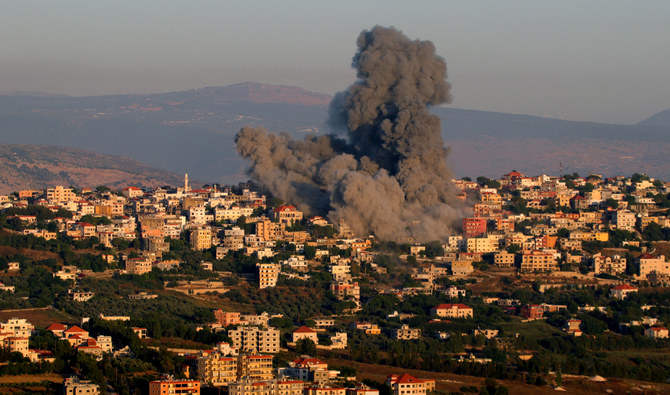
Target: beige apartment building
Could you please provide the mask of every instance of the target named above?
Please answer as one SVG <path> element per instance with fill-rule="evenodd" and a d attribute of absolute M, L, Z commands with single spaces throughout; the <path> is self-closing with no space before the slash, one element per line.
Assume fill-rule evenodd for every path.
<path fill-rule="evenodd" d="M 284 235 L 286 223 L 279 223 L 273 222 L 269 219 L 264 217 L 256 223 L 256 235 L 266 241 L 275 240 L 279 239 Z"/>
<path fill-rule="evenodd" d="M 198 380 L 201 382 L 206 383 L 212 386 L 224 386 L 237 380 L 237 374 L 238 364 L 237 357 L 225 357 L 217 353 L 212 353 L 198 358 Z"/>
<path fill-rule="evenodd" d="M 592 256 L 593 266 L 593 270 L 596 275 L 606 273 L 604 274 L 617 275 L 625 273 L 627 263 L 626 258 L 623 258 L 619 255 L 615 255 L 611 257 L 607 256 L 603 256 L 599 253 Z"/>
<path fill-rule="evenodd" d="M 65 202 L 73 200 L 76 198 L 76 194 L 72 190 L 71 188 L 65 188 L 62 186 L 57 186 L 53 188 L 48 188 L 46 191 L 46 196 L 48 201 L 53 202 Z"/>
<path fill-rule="evenodd" d="M 139 257 L 137 258 L 128 258 L 126 261 L 126 273 L 131 274 L 141 275 L 152 271 L 152 262 L 150 259 L 143 257 Z"/>
<path fill-rule="evenodd" d="M 345 300 L 349 299 L 360 300 L 360 287 L 357 282 L 341 281 L 336 281 L 331 284 L 330 288 L 334 295 L 340 300 Z"/>
<path fill-rule="evenodd" d="M 553 254 L 545 253 L 539 250 L 535 250 L 529 253 L 524 253 L 522 256 L 521 271 L 555 271 L 559 270 L 557 261 Z"/>
<path fill-rule="evenodd" d="M 228 336 L 232 339 L 233 347 L 238 349 L 242 352 L 263 353 L 275 353 L 279 352 L 280 346 L 279 338 L 280 330 L 270 327 L 263 329 L 257 327 L 241 326 L 236 329 L 228 331 Z"/>
<path fill-rule="evenodd" d="M 248 377 L 252 379 L 261 381 L 266 380 L 271 380 L 274 378 L 273 357 L 270 355 L 254 355 L 244 356 L 238 356 L 238 377 Z"/>
<path fill-rule="evenodd" d="M 654 271 L 657 274 L 670 275 L 670 263 L 666 261 L 665 256 L 660 254 L 657 258 L 650 254 L 644 254 L 639 257 L 639 262 L 640 278 L 645 278 Z"/>
<path fill-rule="evenodd" d="M 284 381 L 276 380 L 261 381 L 261 382 L 247 378 L 243 378 L 228 385 L 228 395 L 303 395 L 304 383 L 299 380 Z"/>
<path fill-rule="evenodd" d="M 196 250 L 205 250 L 211 248 L 212 244 L 212 235 L 211 228 L 207 227 L 192 229 L 190 236 L 190 240 L 192 248 Z"/>
<path fill-rule="evenodd" d="M 268 263 L 257 263 L 257 267 L 259 272 L 259 285 L 260 289 L 263 289 L 276 286 L 279 274 L 281 269 L 280 264 Z"/>
<path fill-rule="evenodd" d="M 501 267 L 513 267 L 515 263 L 515 254 L 509 253 L 506 251 L 500 251 L 494 255 L 494 261 L 496 266 Z"/>

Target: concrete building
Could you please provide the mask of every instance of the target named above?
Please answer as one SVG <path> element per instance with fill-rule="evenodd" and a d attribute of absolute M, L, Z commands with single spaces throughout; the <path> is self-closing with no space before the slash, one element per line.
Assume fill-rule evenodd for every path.
<path fill-rule="evenodd" d="M 656 339 L 665 339 L 669 337 L 669 331 L 667 328 L 658 326 L 653 326 L 645 330 L 645 336 Z"/>
<path fill-rule="evenodd" d="M 259 381 L 248 378 L 243 378 L 228 385 L 228 395 L 303 395 L 304 383 L 299 380 L 274 380 Z"/>
<path fill-rule="evenodd" d="M 513 267 L 515 264 L 515 254 L 509 253 L 508 252 L 503 250 L 499 252 L 494 255 L 494 262 L 496 266 L 501 267 Z"/>
<path fill-rule="evenodd" d="M 274 369 L 272 363 L 273 357 L 269 355 L 254 355 L 244 356 L 238 356 L 238 377 L 248 377 L 253 380 L 272 380 L 274 377 Z"/>
<path fill-rule="evenodd" d="M 537 250 L 534 250 L 529 253 L 524 253 L 522 256 L 521 268 L 520 266 L 521 271 L 556 271 L 559 269 L 558 264 L 554 255 Z"/>
<path fill-rule="evenodd" d="M 63 395 L 96 395 L 100 394 L 100 390 L 98 385 L 93 383 L 88 380 L 81 380 L 76 377 L 71 377 L 65 379 L 63 383 Z"/>
<path fill-rule="evenodd" d="M 195 380 L 180 380 L 167 379 L 163 380 L 149 381 L 149 395 L 160 395 L 173 394 L 177 395 L 184 394 L 195 395 L 200 394 L 200 382 Z"/>
<path fill-rule="evenodd" d="M 471 217 L 467 218 L 464 218 L 462 222 L 463 226 L 463 232 L 466 238 L 472 238 L 481 236 L 485 234 L 487 230 L 487 219 L 479 217 Z"/>
<path fill-rule="evenodd" d="M 305 326 L 303 326 L 293 331 L 292 336 L 292 341 L 295 343 L 302 339 L 308 339 L 313 341 L 315 345 L 318 344 L 318 335 L 316 331 L 312 329 Z"/>
<path fill-rule="evenodd" d="M 242 352 L 261 353 L 275 353 L 279 352 L 280 346 L 279 336 L 280 332 L 278 329 L 270 327 L 262 329 L 257 327 L 249 326 L 241 326 L 233 330 L 228 331 L 228 336 L 232 339 L 233 347 L 238 349 Z"/>
<path fill-rule="evenodd" d="M 335 281 L 330 286 L 331 290 L 336 297 L 340 300 L 345 300 L 352 299 L 358 301 L 360 298 L 360 287 L 357 282 L 339 281 Z"/>
<path fill-rule="evenodd" d="M 272 210 L 273 220 L 280 223 L 283 223 L 289 226 L 293 225 L 296 222 L 302 221 L 303 217 L 303 213 L 299 210 L 297 210 L 294 206 L 290 205 L 282 205 Z"/>
<path fill-rule="evenodd" d="M 242 315 L 238 312 L 226 312 L 220 309 L 214 311 L 214 315 L 216 320 L 218 324 L 225 328 L 230 325 L 238 325 L 241 321 L 240 316 Z"/>
<path fill-rule="evenodd" d="M 638 292 L 638 288 L 627 284 L 620 284 L 610 289 L 610 297 L 612 297 L 621 300 L 625 299 L 629 294 Z"/>
<path fill-rule="evenodd" d="M 205 250 L 211 248 L 212 244 L 212 235 L 211 228 L 207 227 L 203 227 L 201 228 L 197 228 L 192 230 L 190 236 L 190 242 L 193 249 L 198 250 Z"/>
<path fill-rule="evenodd" d="M 472 265 L 472 261 L 466 260 L 455 260 L 451 262 L 451 267 L 452 275 L 458 277 L 464 277 L 470 275 L 474 271 L 474 267 Z"/>
<path fill-rule="evenodd" d="M 421 329 L 415 328 L 411 328 L 407 325 L 402 325 L 401 328 L 394 329 L 392 333 L 392 337 L 397 340 L 408 340 L 419 339 L 421 336 Z"/>
<path fill-rule="evenodd" d="M 198 380 L 210 386 L 224 386 L 237 380 L 238 376 L 237 374 L 238 362 L 236 357 L 227 357 L 215 352 L 198 357 L 197 364 Z"/>
<path fill-rule="evenodd" d="M 259 288 L 263 289 L 276 286 L 281 267 L 279 264 L 271 263 L 258 263 L 257 266 L 259 273 Z"/>
<path fill-rule="evenodd" d="M 593 266 L 593 270 L 596 275 L 601 274 L 619 275 L 625 273 L 627 261 L 619 255 L 615 255 L 611 257 L 607 256 L 602 256 L 599 252 L 592 257 Z"/>
<path fill-rule="evenodd" d="M 439 317 L 458 318 L 473 318 L 473 309 L 465 305 L 460 303 L 455 304 L 441 304 L 431 309 L 431 315 Z"/>
<path fill-rule="evenodd" d="M 435 380 L 431 379 L 428 380 L 418 379 L 408 374 L 403 374 L 401 375 L 391 375 L 386 378 L 386 383 L 391 389 L 391 393 L 394 395 L 425 395 L 427 392 L 435 389 Z"/>
<path fill-rule="evenodd" d="M 656 272 L 657 274 L 668 275 L 670 274 L 670 263 L 666 262 L 665 256 L 660 254 L 657 258 L 650 254 L 644 254 L 639 257 L 639 265 L 640 275 L 639 277 L 643 279 L 653 272 Z"/>
<path fill-rule="evenodd" d="M 613 227 L 620 230 L 624 230 L 633 231 L 637 222 L 635 214 L 627 210 L 617 210 L 610 213 L 610 222 Z"/>

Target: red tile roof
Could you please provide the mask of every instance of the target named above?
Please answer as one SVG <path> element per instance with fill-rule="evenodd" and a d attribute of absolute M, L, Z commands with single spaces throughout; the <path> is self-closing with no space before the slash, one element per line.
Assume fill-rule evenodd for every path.
<path fill-rule="evenodd" d="M 433 308 L 436 309 L 451 309 L 455 307 L 458 309 L 471 309 L 471 308 L 463 304 L 459 303 L 455 304 L 441 304 Z"/>
<path fill-rule="evenodd" d="M 639 288 L 626 284 L 621 284 L 612 288 L 614 290 L 636 290 Z"/>
<path fill-rule="evenodd" d="M 296 207 L 295 207 L 291 205 L 283 205 L 274 209 L 273 211 L 277 212 L 284 211 L 293 211 L 297 210 Z"/>
<path fill-rule="evenodd" d="M 73 326 L 66 330 L 64 331 L 67 333 L 89 333 L 76 325 L 73 325 Z"/>
<path fill-rule="evenodd" d="M 294 331 L 293 333 L 316 333 L 316 331 L 312 329 L 305 326 L 302 326 Z"/>
<path fill-rule="evenodd" d="M 59 323 L 53 323 L 47 327 L 46 330 L 49 331 L 64 331 L 68 328 L 64 325 Z"/>

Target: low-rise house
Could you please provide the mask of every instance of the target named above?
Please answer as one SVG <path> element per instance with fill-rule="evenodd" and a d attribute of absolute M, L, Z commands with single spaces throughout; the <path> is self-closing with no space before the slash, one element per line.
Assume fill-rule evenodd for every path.
<path fill-rule="evenodd" d="M 141 339 L 145 339 L 148 338 L 147 333 L 147 328 L 141 327 L 132 327 L 133 332 Z"/>
<path fill-rule="evenodd" d="M 346 388 L 336 387 L 332 387 L 328 385 L 322 383 L 318 383 L 310 386 L 306 388 L 303 392 L 304 395 L 346 395 L 347 391 Z"/>
<path fill-rule="evenodd" d="M 316 331 L 312 329 L 305 326 L 303 326 L 292 332 L 292 341 L 295 343 L 302 339 L 306 339 L 313 340 L 314 344 L 318 344 L 318 335 Z"/>
<path fill-rule="evenodd" d="M 421 336 L 421 329 L 415 328 L 411 328 L 407 325 L 402 325 L 401 328 L 395 329 L 392 332 L 392 337 L 397 340 L 408 340 L 419 339 Z"/>
<path fill-rule="evenodd" d="M 540 305 L 525 305 L 521 307 L 520 313 L 523 318 L 531 320 L 539 319 L 543 318 L 544 308 Z"/>
<path fill-rule="evenodd" d="M 464 260 L 456 260 L 452 261 L 450 267 L 451 267 L 452 275 L 456 277 L 462 277 L 470 275 L 474 270 L 472 265 L 472 261 Z"/>
<path fill-rule="evenodd" d="M 441 317 L 456 318 L 473 318 L 473 309 L 461 303 L 455 304 L 441 304 L 437 306 L 432 308 L 430 312 L 433 316 Z"/>
<path fill-rule="evenodd" d="M 332 349 L 346 349 L 347 347 L 348 340 L 348 336 L 346 332 L 336 332 L 335 334 L 330 337 L 331 343 L 332 343 L 330 347 Z"/>
<path fill-rule="evenodd" d="M 83 302 L 87 301 L 91 299 L 95 296 L 94 292 L 79 291 L 77 292 L 72 292 L 71 295 L 72 300 L 76 302 Z"/>
<path fill-rule="evenodd" d="M 355 387 L 346 389 L 346 395 L 379 395 L 379 390 L 375 388 L 368 387 L 367 385 L 361 383 L 357 383 Z"/>
<path fill-rule="evenodd" d="M 100 389 L 98 385 L 93 383 L 88 380 L 81 380 L 76 377 L 69 377 L 64 380 L 63 385 L 63 394 L 68 395 L 80 395 L 78 394 L 96 395 L 100 394 Z"/>
<path fill-rule="evenodd" d="M 483 335 L 486 339 L 490 339 L 494 338 L 498 335 L 499 331 L 495 329 L 474 329 L 473 331 L 473 335 L 476 336 Z"/>
<path fill-rule="evenodd" d="M 625 299 L 629 294 L 638 292 L 638 288 L 627 284 L 620 284 L 610 289 L 610 297 L 612 297 L 621 300 Z"/>
<path fill-rule="evenodd" d="M 381 334 L 381 330 L 378 326 L 378 325 L 367 322 L 355 322 L 351 324 L 352 328 L 362 331 L 366 334 L 371 335 L 376 335 Z"/>
<path fill-rule="evenodd" d="M 645 336 L 656 339 L 664 339 L 669 337 L 669 331 L 667 328 L 659 326 L 653 326 L 645 330 Z"/>
<path fill-rule="evenodd" d="M 582 321 L 578 319 L 571 319 L 567 320 L 563 328 L 565 332 L 574 336 L 577 337 L 581 336 L 583 333 L 580 328 L 581 326 Z"/>
<path fill-rule="evenodd" d="M 278 370 L 279 375 L 294 378 L 305 381 L 316 382 L 328 382 L 331 378 L 335 378 L 339 372 L 328 370 L 328 364 L 316 358 L 312 358 L 307 356 L 304 356 L 287 363 L 287 366 L 283 367 Z"/>
<path fill-rule="evenodd" d="M 456 286 L 452 285 L 450 287 L 442 291 L 444 293 L 451 298 L 457 298 L 461 296 L 465 297 L 466 293 L 466 290 L 462 289 L 458 289 Z"/>
<path fill-rule="evenodd" d="M 407 374 L 397 375 L 393 374 L 388 376 L 386 379 L 386 385 L 390 387 L 392 395 L 424 395 L 429 391 L 433 391 L 435 388 L 435 380 L 431 379 L 419 379 Z"/>

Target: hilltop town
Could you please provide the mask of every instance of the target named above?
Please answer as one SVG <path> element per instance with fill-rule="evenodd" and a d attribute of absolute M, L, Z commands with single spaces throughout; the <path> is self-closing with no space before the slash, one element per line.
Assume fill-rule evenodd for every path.
<path fill-rule="evenodd" d="M 76 391 L 131 393 L 195 393 L 224 390 L 231 394 L 350 395 L 453 393 L 500 393 L 565 389 L 575 393 L 596 391 L 669 392 L 670 310 L 670 184 L 641 174 L 609 178 L 597 175 L 527 176 L 514 170 L 495 180 L 483 177 L 452 180 L 460 198 L 469 209 L 459 233 L 422 244 L 410 239 L 388 241 L 353 233 L 345 222 L 305 214 L 294 205 L 267 194 L 251 181 L 233 186 L 208 185 L 193 190 L 186 175 L 183 185 L 148 189 L 131 186 L 116 191 L 104 186 L 79 189 L 57 186 L 43 190 L 22 190 L 0 197 L 0 335 L 0 374 L 31 377 L 0 386 L 37 391 Z"/>

